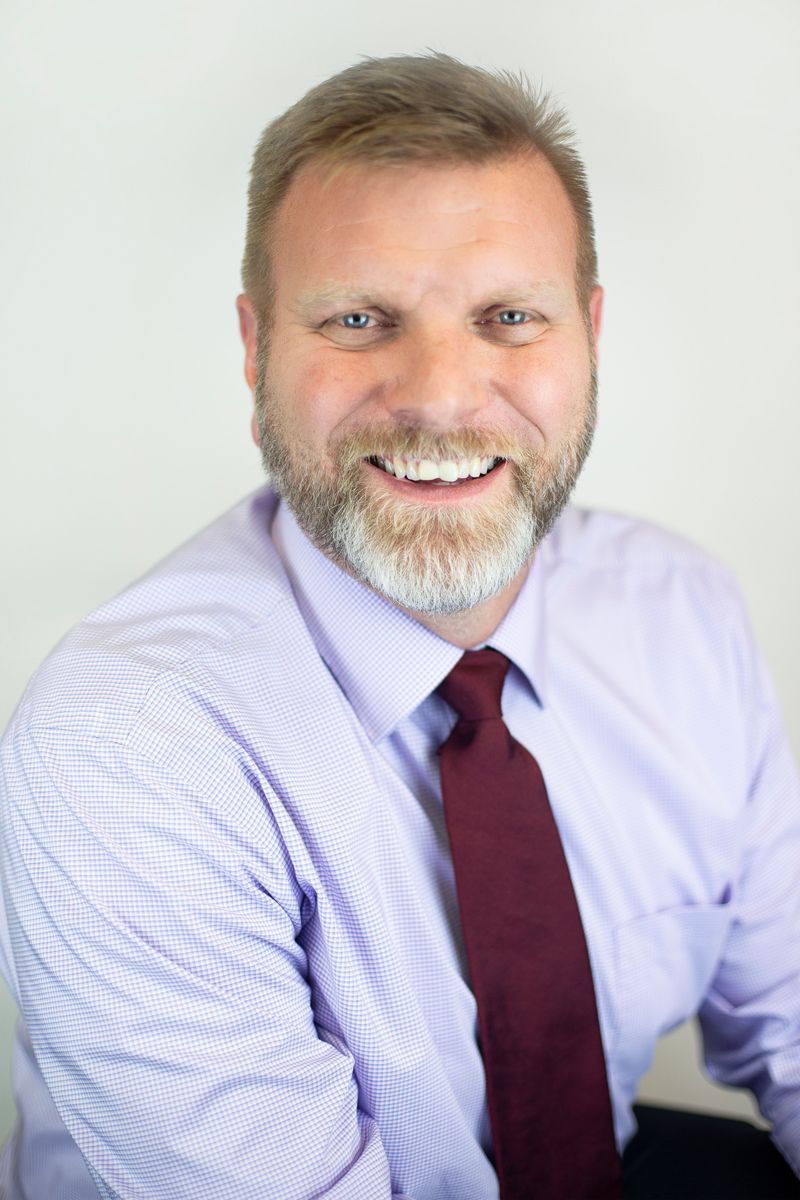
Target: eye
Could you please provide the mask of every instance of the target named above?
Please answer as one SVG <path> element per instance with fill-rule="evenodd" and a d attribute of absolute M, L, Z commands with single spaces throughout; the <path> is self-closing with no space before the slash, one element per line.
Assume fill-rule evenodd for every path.
<path fill-rule="evenodd" d="M 546 328 L 547 322 L 538 312 L 514 307 L 498 307 L 486 310 L 477 324 L 477 331 L 484 339 L 491 340 L 504 345 L 524 345 L 537 339 Z"/>
<path fill-rule="evenodd" d="M 369 327 L 369 322 L 374 319 L 368 313 L 362 312 L 354 312 L 343 315 L 340 319 L 345 328 L 357 330 L 362 330 Z"/>
<path fill-rule="evenodd" d="M 345 349 L 357 350 L 380 344 L 394 332 L 395 324 L 387 314 L 380 310 L 359 310 L 339 313 L 330 317 L 319 326 L 319 331 L 329 340 Z"/>
<path fill-rule="evenodd" d="M 496 317 L 500 324 L 508 326 L 518 326 L 526 323 L 530 321 L 532 315 L 522 310 L 514 309 L 504 309 L 497 313 Z"/>

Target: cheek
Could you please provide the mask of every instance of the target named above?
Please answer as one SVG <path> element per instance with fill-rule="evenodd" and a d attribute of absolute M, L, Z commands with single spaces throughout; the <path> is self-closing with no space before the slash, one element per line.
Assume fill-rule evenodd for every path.
<path fill-rule="evenodd" d="M 578 353 L 568 353 L 564 347 L 546 346 L 531 346 L 531 354 L 515 360 L 512 377 L 505 380 L 506 396 L 515 409 L 525 420 L 539 429 L 546 440 L 572 425 L 576 414 L 583 411 L 590 385 L 591 367 L 587 349 L 583 349 Z"/>
<path fill-rule="evenodd" d="M 354 353 L 348 354 L 333 350 L 312 356 L 285 355 L 275 362 L 270 377 L 270 383 L 286 414 L 289 429 L 294 428 L 298 436 L 319 446 L 341 432 L 359 416 L 374 396 L 376 388 L 374 370 L 366 360 L 368 356 Z"/>

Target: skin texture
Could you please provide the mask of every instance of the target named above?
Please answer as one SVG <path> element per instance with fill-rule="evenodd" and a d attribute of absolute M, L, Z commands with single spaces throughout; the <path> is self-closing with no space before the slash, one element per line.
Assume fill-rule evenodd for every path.
<path fill-rule="evenodd" d="M 269 332 L 268 384 L 285 430 L 291 430 L 292 451 L 333 478 L 336 446 L 347 436 L 372 427 L 409 429 L 444 436 L 466 431 L 497 433 L 553 458 L 585 423 L 591 376 L 593 344 L 599 333 L 603 292 L 596 288 L 585 313 L 575 287 L 576 236 L 571 206 L 556 175 L 543 158 L 526 156 L 483 165 L 347 167 L 331 178 L 318 164 L 306 168 L 293 180 L 276 221 L 272 260 L 275 297 Z M 509 502 L 513 462 L 468 485 L 449 488 L 398 480 L 365 461 L 360 465 L 368 493 L 401 505 L 502 505 Z M 523 581 L 527 564 L 503 590 L 465 612 L 447 616 L 414 615 L 454 644 L 467 648 L 488 639 L 509 608 Z M 248 296 L 237 300 L 245 352 L 245 377 L 255 395 L 257 379 L 258 319 Z"/>

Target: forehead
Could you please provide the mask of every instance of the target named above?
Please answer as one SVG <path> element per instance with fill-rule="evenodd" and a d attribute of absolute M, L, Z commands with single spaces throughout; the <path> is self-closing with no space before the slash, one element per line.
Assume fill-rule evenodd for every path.
<path fill-rule="evenodd" d="M 278 292 L 311 284 L 333 291 L 369 283 L 369 276 L 390 273 L 397 283 L 424 283 L 425 277 L 455 271 L 516 270 L 546 279 L 574 277 L 577 240 L 574 214 L 566 192 L 552 167 L 540 154 L 479 164 L 432 166 L 427 164 L 351 165 L 333 171 L 317 163 L 306 167 L 292 181 L 277 216 L 272 239 L 273 280 Z"/>

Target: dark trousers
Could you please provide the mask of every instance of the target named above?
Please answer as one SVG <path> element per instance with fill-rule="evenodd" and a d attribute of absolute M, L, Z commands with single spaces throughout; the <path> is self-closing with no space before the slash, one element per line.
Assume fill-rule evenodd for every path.
<path fill-rule="evenodd" d="M 800 1183 L 766 1133 L 745 1121 L 638 1105 L 634 1109 L 640 1129 L 623 1153 L 624 1200 L 793 1200 L 800 1197 Z"/>

